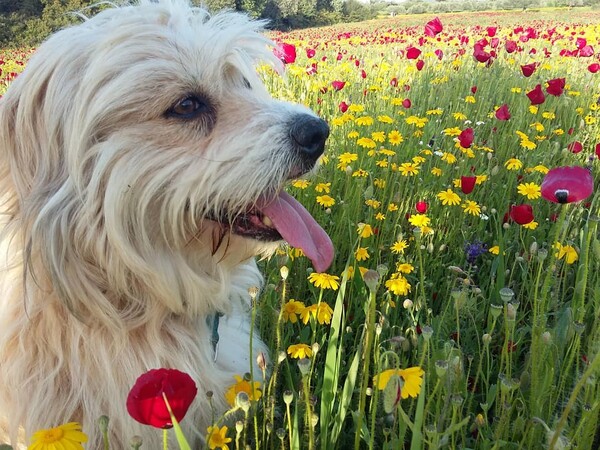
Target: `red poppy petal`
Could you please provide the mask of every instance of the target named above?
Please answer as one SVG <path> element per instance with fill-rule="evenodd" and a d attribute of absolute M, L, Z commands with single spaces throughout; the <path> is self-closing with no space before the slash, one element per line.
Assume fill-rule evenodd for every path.
<path fill-rule="evenodd" d="M 461 176 L 461 189 L 464 194 L 468 194 L 472 192 L 476 183 L 476 177 L 472 176 Z"/>
<path fill-rule="evenodd" d="M 587 198 L 593 193 L 594 186 L 593 179 L 591 172 L 586 168 L 578 166 L 567 166 L 551 169 L 545 176 L 541 185 L 541 193 L 542 197 L 549 201 L 556 203 L 567 203 L 578 202 Z"/>
<path fill-rule="evenodd" d="M 511 219 L 515 221 L 517 224 L 522 225 L 528 224 L 534 220 L 533 210 L 531 205 L 525 204 L 520 205 L 516 205 L 511 207 L 510 211 L 510 215 Z"/>

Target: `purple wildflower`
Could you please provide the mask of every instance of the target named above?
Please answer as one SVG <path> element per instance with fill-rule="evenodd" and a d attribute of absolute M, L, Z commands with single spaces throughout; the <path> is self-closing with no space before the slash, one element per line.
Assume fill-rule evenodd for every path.
<path fill-rule="evenodd" d="M 475 240 L 471 243 L 467 243 L 465 246 L 465 250 L 467 261 L 469 264 L 473 265 L 478 257 L 488 251 L 487 245 L 478 240 Z"/>

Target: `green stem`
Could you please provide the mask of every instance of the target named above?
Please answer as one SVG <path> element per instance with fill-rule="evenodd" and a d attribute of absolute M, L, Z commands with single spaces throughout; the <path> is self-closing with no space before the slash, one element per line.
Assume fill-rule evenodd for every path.
<path fill-rule="evenodd" d="M 580 391 L 585 385 L 588 379 L 596 370 L 600 369 L 600 351 L 595 356 L 593 360 L 576 385 L 562 414 L 549 445 L 549 450 L 553 450 L 556 444 L 562 430 L 565 426 L 569 415 L 576 401 Z"/>
<path fill-rule="evenodd" d="M 168 450 L 168 429 L 164 428 L 166 429 L 163 429 L 163 450 Z"/>
<path fill-rule="evenodd" d="M 370 371 L 369 373 L 371 354 L 371 349 L 373 341 L 376 307 L 375 296 L 375 292 L 370 291 L 369 296 L 368 313 L 366 318 L 365 341 L 365 345 L 363 355 L 364 363 L 363 374 L 360 391 L 359 406 L 357 413 L 357 426 L 355 434 L 354 449 L 359 450 L 360 446 L 361 433 L 363 417 L 366 403 L 366 393 L 369 382 Z"/>
<path fill-rule="evenodd" d="M 306 420 L 308 431 L 308 449 L 313 450 L 315 447 L 314 430 L 312 424 L 312 409 L 310 401 L 310 376 L 303 376 L 303 388 L 305 400 L 306 410 Z"/>

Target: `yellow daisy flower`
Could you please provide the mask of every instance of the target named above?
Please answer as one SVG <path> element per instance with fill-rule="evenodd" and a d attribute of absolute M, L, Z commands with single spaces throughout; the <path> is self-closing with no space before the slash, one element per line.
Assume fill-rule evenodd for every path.
<path fill-rule="evenodd" d="M 394 376 L 399 376 L 403 382 L 401 389 L 401 396 L 404 400 L 409 397 L 416 398 L 419 394 L 422 386 L 424 370 L 419 367 L 413 367 L 405 369 L 389 369 L 382 372 L 374 377 L 373 382 L 379 390 L 383 390 L 389 381 Z"/>
<path fill-rule="evenodd" d="M 400 263 L 402 264 L 397 264 L 397 271 L 399 272 L 408 274 L 413 272 L 414 271 L 414 267 L 412 264 L 408 263 Z"/>
<path fill-rule="evenodd" d="M 318 196 L 317 195 L 316 200 L 318 204 L 324 207 L 330 207 L 334 205 L 335 203 L 335 199 L 328 195 L 321 195 L 323 196 Z"/>
<path fill-rule="evenodd" d="M 454 154 L 447 152 L 443 152 L 441 159 L 449 164 L 454 164 L 457 160 L 456 156 Z"/>
<path fill-rule="evenodd" d="M 299 179 L 292 182 L 292 186 L 300 189 L 304 189 L 308 187 L 310 184 L 311 183 L 307 180 L 305 179 Z"/>
<path fill-rule="evenodd" d="M 399 170 L 403 176 L 413 176 L 419 173 L 419 166 L 415 164 L 406 162 L 404 163 L 403 163 L 399 166 Z"/>
<path fill-rule="evenodd" d="M 372 227 L 368 224 L 363 223 L 359 223 L 357 228 L 357 232 L 360 238 L 368 238 L 374 234 L 373 231 Z"/>
<path fill-rule="evenodd" d="M 373 132 L 371 133 L 371 137 L 373 141 L 381 143 L 385 142 L 386 136 L 385 137 L 385 132 L 381 131 L 376 131 L 378 132 Z"/>
<path fill-rule="evenodd" d="M 504 163 L 505 167 L 509 170 L 520 170 L 523 166 L 523 164 L 519 159 L 515 158 L 510 158 Z"/>
<path fill-rule="evenodd" d="M 339 287 L 339 277 L 325 273 L 312 272 L 309 276 L 308 279 L 315 287 L 323 289 L 328 289 L 337 290 Z"/>
<path fill-rule="evenodd" d="M 357 261 L 363 261 L 369 258 L 370 256 L 367 248 L 360 247 L 359 246 L 355 252 L 355 257 Z"/>
<path fill-rule="evenodd" d="M 225 398 L 228 403 L 232 407 L 236 405 L 236 398 L 238 393 L 242 392 L 246 393 L 251 401 L 256 401 L 260 399 L 262 395 L 262 392 L 260 388 L 260 382 L 258 381 L 251 382 L 242 377 L 238 375 L 234 375 L 235 383 L 229 387 L 225 394 Z"/>
<path fill-rule="evenodd" d="M 318 183 L 315 187 L 315 191 L 321 193 L 329 193 L 330 191 L 331 183 L 329 182 L 327 183 Z"/>
<path fill-rule="evenodd" d="M 36 431 L 32 436 L 32 442 L 27 450 L 52 450 L 57 449 L 84 450 L 81 444 L 88 441 L 87 435 L 81 431 L 81 425 L 75 422 L 71 422 L 54 428 L 45 429 Z"/>
<path fill-rule="evenodd" d="M 285 303 L 282 309 L 282 316 L 284 321 L 288 321 L 295 324 L 298 320 L 297 316 L 300 315 L 305 308 L 305 304 L 302 302 L 294 299 L 290 299 L 289 301 Z"/>
<path fill-rule="evenodd" d="M 441 192 L 437 194 L 437 198 L 442 202 L 442 205 L 458 205 L 462 202 L 461 201 L 460 197 L 454 191 L 450 189 L 445 190 L 447 191 L 441 191 Z"/>
<path fill-rule="evenodd" d="M 402 135 L 399 131 L 395 130 L 393 130 L 388 134 L 387 138 L 389 143 L 393 145 L 397 145 L 403 142 L 404 140 Z"/>
<path fill-rule="evenodd" d="M 369 126 L 373 124 L 374 122 L 373 118 L 369 116 L 364 116 L 357 118 L 355 121 L 356 124 L 360 126 Z"/>
<path fill-rule="evenodd" d="M 466 214 L 472 214 L 470 215 L 478 216 L 481 212 L 480 206 L 479 206 L 477 202 L 470 200 L 465 200 L 465 201 L 461 206 Z"/>
<path fill-rule="evenodd" d="M 557 241 L 553 246 L 557 251 L 554 256 L 558 259 L 564 259 L 567 264 L 572 264 L 577 261 L 579 257 L 577 251 L 573 246 L 569 245 L 564 246 Z"/>
<path fill-rule="evenodd" d="M 329 324 L 333 315 L 333 311 L 331 307 L 325 302 L 321 302 L 316 304 L 308 306 L 303 310 L 301 314 L 302 322 L 307 325 L 311 317 L 315 318 L 319 324 Z"/>
<path fill-rule="evenodd" d="M 296 358 L 300 359 L 305 358 L 310 358 L 313 353 L 311 347 L 305 344 L 293 344 L 288 347 L 287 352 L 292 358 Z"/>
<path fill-rule="evenodd" d="M 365 148 L 374 148 L 376 147 L 376 143 L 371 139 L 366 137 L 363 137 L 357 140 L 357 145 L 361 146 Z"/>
<path fill-rule="evenodd" d="M 538 227 L 539 223 L 535 221 L 532 221 L 526 224 L 522 225 L 523 227 L 524 228 L 534 230 Z"/>
<path fill-rule="evenodd" d="M 385 287 L 391 292 L 396 295 L 401 296 L 407 295 L 411 290 L 411 286 L 407 279 L 401 275 L 396 273 L 397 274 L 393 274 L 391 278 L 385 282 Z"/>
<path fill-rule="evenodd" d="M 410 216 L 409 221 L 410 224 L 416 227 L 424 227 L 429 225 L 430 223 L 430 218 L 428 217 L 424 214 L 416 214 Z"/>
<path fill-rule="evenodd" d="M 453 128 L 447 128 L 443 130 L 443 134 L 447 136 L 458 136 L 460 135 L 462 131 L 460 128 L 456 127 L 451 127 Z"/>
<path fill-rule="evenodd" d="M 369 199 L 365 201 L 365 205 L 366 205 L 374 209 L 378 209 L 381 205 L 381 202 L 375 199 Z"/>
<path fill-rule="evenodd" d="M 529 182 L 531 183 L 522 183 L 517 186 L 518 193 L 526 197 L 531 200 L 541 197 L 541 189 L 539 185 Z"/>
<path fill-rule="evenodd" d="M 207 428 L 208 436 L 208 447 L 212 450 L 216 449 L 225 450 L 229 450 L 229 446 L 227 444 L 231 442 L 232 438 L 227 437 L 228 426 L 224 426 L 220 428 L 217 426 L 210 426 Z"/>
<path fill-rule="evenodd" d="M 408 244 L 406 240 L 402 239 L 395 242 L 390 248 L 392 252 L 393 253 L 398 254 L 402 254 L 407 247 L 408 249 Z"/>

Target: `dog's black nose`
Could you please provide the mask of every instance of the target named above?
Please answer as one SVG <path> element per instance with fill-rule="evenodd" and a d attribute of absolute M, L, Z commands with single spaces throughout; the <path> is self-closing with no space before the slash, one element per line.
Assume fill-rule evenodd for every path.
<path fill-rule="evenodd" d="M 290 127 L 290 134 L 293 141 L 299 151 L 301 157 L 305 160 L 314 163 L 324 150 L 325 142 L 329 135 L 329 127 L 325 121 L 321 119 L 308 114 L 301 114 L 294 117 Z"/>

